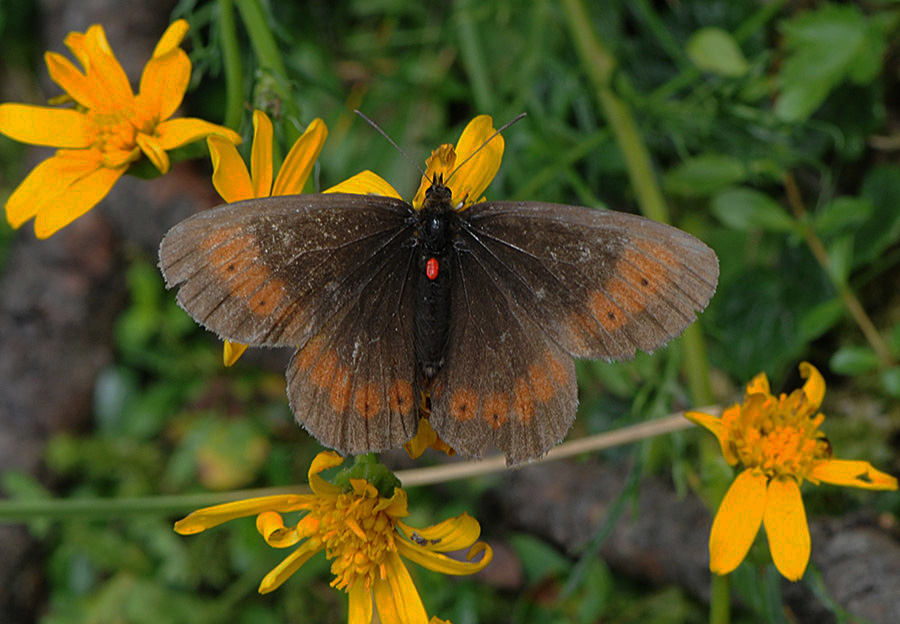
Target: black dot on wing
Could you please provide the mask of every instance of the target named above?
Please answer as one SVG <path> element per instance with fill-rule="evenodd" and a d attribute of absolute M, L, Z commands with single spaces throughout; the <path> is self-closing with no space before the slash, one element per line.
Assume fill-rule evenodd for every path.
<path fill-rule="evenodd" d="M 644 277 L 641 278 L 641 283 L 643 286 L 647 286 L 649 285 L 649 281 Z"/>
<path fill-rule="evenodd" d="M 616 317 L 615 316 L 614 312 L 611 312 L 611 311 L 607 313 L 608 318 L 611 320 L 615 320 Z"/>
<path fill-rule="evenodd" d="M 235 269 L 235 265 L 232 263 L 228 265 L 226 269 L 229 272 L 233 272 Z"/>

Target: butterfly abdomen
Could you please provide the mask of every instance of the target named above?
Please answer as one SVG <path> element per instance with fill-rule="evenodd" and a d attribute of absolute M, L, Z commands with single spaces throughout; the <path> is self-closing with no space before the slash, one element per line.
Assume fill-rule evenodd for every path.
<path fill-rule="evenodd" d="M 416 233 L 419 256 L 417 266 L 415 320 L 415 352 L 420 369 L 427 379 L 433 378 L 442 367 L 449 333 L 450 318 L 451 276 L 452 266 L 450 255 L 457 230 L 458 215 L 452 208 L 449 190 L 439 182 L 427 190 L 425 203 L 419 213 L 419 222 Z"/>

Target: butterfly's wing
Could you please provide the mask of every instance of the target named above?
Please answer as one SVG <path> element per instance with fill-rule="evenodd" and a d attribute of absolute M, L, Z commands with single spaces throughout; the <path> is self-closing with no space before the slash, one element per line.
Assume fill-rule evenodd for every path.
<path fill-rule="evenodd" d="M 503 451 L 511 464 L 538 457 L 564 436 L 574 419 L 577 395 L 572 356 L 611 360 L 633 357 L 636 349 L 652 351 L 680 333 L 709 302 L 718 280 L 718 258 L 704 243 L 679 230 L 635 215 L 570 206 L 525 202 L 493 202 L 474 205 L 463 213 L 462 231 L 455 247 L 450 338 L 444 366 L 433 382 L 431 423 L 445 441 L 465 454 L 482 455 L 490 440 Z"/>
<path fill-rule="evenodd" d="M 164 238 L 160 250 L 160 264 L 168 287 L 180 286 L 177 301 L 197 321 L 226 339 L 253 345 L 300 347 L 287 368 L 288 394 L 295 417 L 325 445 L 345 453 L 360 453 L 401 445 L 415 433 L 416 415 L 411 272 L 413 258 L 411 206 L 393 198 L 343 194 L 272 197 L 238 202 L 200 213 L 175 226 Z"/>

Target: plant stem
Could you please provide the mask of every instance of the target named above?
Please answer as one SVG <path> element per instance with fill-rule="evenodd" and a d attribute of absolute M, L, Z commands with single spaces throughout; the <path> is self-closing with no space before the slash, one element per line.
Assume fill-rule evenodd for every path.
<path fill-rule="evenodd" d="M 628 105 L 615 94 L 611 87 L 611 78 L 617 61 L 592 30 L 591 22 L 581 0 L 564 0 L 570 32 L 584 67 L 594 87 L 599 104 L 623 154 L 627 170 L 641 213 L 650 218 L 667 224 L 670 220 L 668 208 L 656 178 L 649 153 L 643 140 L 634 117 Z M 684 340 L 685 356 L 685 371 L 694 402 L 703 404 L 712 402 L 712 394 L 708 376 L 708 367 L 702 335 L 698 326 L 687 327 Z"/>
<path fill-rule="evenodd" d="M 220 41 L 222 49 L 224 70 L 226 86 L 226 101 L 224 125 L 239 132 L 243 114 L 243 72 L 237 38 L 232 0 L 219 0 L 219 17 Z"/>
<path fill-rule="evenodd" d="M 188 512 L 198 508 L 246 498 L 286 494 L 309 493 L 307 486 L 265 488 L 217 493 L 108 499 L 98 498 L 0 501 L 0 521 L 14 521 L 23 522 L 40 518 L 56 519 L 89 518 L 107 518 L 134 515 L 172 515 Z M 668 417 L 645 422 L 562 444 L 552 450 L 537 462 L 550 461 L 610 448 L 693 427 L 681 412 Z M 406 488 L 439 483 L 506 471 L 507 467 L 504 456 L 495 456 L 484 460 L 400 471 L 394 474 Z M 721 411 L 716 407 L 703 407 L 700 411 L 716 414 Z"/>
<path fill-rule="evenodd" d="M 832 271 L 827 252 L 823 244 L 806 220 L 807 213 L 802 197 L 794 177 L 790 172 L 786 172 L 783 179 L 788 202 L 798 222 L 802 226 L 804 236 L 811 251 L 835 289 L 844 305 L 862 332 L 871 347 L 875 351 L 884 367 L 892 367 L 898 365 L 889 348 L 846 281 Z"/>
<path fill-rule="evenodd" d="M 713 574 L 711 581 L 710 616 L 710 624 L 728 624 L 730 621 L 730 575 L 721 575 Z"/>

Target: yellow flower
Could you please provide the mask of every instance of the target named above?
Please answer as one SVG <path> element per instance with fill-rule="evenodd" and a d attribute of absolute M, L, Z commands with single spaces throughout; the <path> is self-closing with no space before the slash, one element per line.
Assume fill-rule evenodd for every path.
<path fill-rule="evenodd" d="M 317 118 L 311 122 L 302 136 L 297 139 L 284 161 L 273 184 L 273 126 L 267 115 L 257 109 L 253 114 L 254 138 L 251 150 L 251 166 L 249 171 L 234 145 L 230 142 L 214 135 L 207 139 L 213 165 L 213 184 L 224 201 L 232 203 L 248 199 L 303 193 L 303 189 L 327 137 L 328 131 L 324 122 Z M 223 357 L 225 366 L 232 366 L 246 350 L 246 345 L 225 341 Z"/>
<path fill-rule="evenodd" d="M 257 515 L 257 528 L 269 545 L 278 548 L 298 547 L 262 580 L 258 591 L 265 593 L 275 590 L 316 553 L 323 550 L 332 562 L 333 586 L 349 594 L 349 624 L 368 624 L 373 618 L 373 600 L 383 624 L 404 623 L 426 624 L 428 620 L 424 607 L 401 556 L 433 570 L 447 574 L 464 575 L 480 571 L 490 563 L 493 551 L 483 542 L 476 542 L 480 533 L 479 523 L 466 513 L 425 529 L 416 529 L 401 521 L 408 513 L 406 492 L 397 486 L 386 496 L 367 478 L 355 478 L 351 468 L 347 487 L 340 487 L 323 479 L 318 473 L 342 464 L 343 459 L 335 452 L 321 452 L 314 460 L 308 473 L 312 494 L 270 496 L 224 504 L 196 511 L 175 524 L 175 530 L 184 535 L 197 533 L 236 518 Z M 281 513 L 306 511 L 296 525 L 285 527 Z M 440 553 L 467 549 L 467 561 L 456 560 Z M 478 553 L 483 553 L 479 561 L 470 562 Z M 392 487 L 396 480 L 383 480 Z"/>
<path fill-rule="evenodd" d="M 444 144 L 435 149 L 426 161 L 426 174 L 422 179 L 412 204 L 417 210 L 424 204 L 425 191 L 436 181 L 444 182 L 450 190 L 453 204 L 460 211 L 472 204 L 483 200 L 482 194 L 495 176 L 500 166 L 504 149 L 504 142 L 501 135 L 496 135 L 491 116 L 481 115 L 474 118 L 464 129 L 456 146 Z M 403 199 L 400 195 L 387 181 L 370 171 L 366 170 L 325 191 L 327 193 L 337 193 L 372 194 Z M 417 459 L 428 446 L 452 456 L 456 452 L 441 439 L 431 427 L 427 417 L 427 406 L 423 404 L 423 416 L 420 420 L 416 436 L 404 445 L 410 456 Z"/>
<path fill-rule="evenodd" d="M 799 580 L 803 575 L 810 556 L 810 537 L 799 486 L 806 480 L 816 485 L 820 482 L 877 490 L 896 490 L 898 485 L 897 479 L 874 469 L 869 462 L 832 459 L 831 446 L 819 428 L 825 417 L 818 411 L 825 393 L 825 383 L 820 373 L 809 362 L 800 364 L 801 375 L 806 381 L 803 388 L 777 397 L 771 394 L 768 380 L 763 372 L 747 385 L 743 403 L 731 406 L 719 417 L 697 412 L 686 412 L 687 418 L 711 431 L 718 438 L 724 456 L 730 465 L 742 464 L 745 468 L 737 477 L 724 497 L 714 521 L 710 537 L 710 569 L 716 574 L 726 574 L 734 570 L 745 557 L 761 525 L 765 527 L 773 560 L 780 573 L 791 581 Z"/>
<path fill-rule="evenodd" d="M 412 202 L 413 206 L 418 209 L 422 207 L 426 190 L 434 181 L 441 180 L 451 191 L 453 204 L 461 210 L 483 199 L 482 194 L 495 176 L 500 166 L 504 149 L 504 141 L 500 134 L 484 145 L 495 132 L 490 115 L 480 115 L 473 119 L 464 129 L 456 146 L 444 144 L 432 151 L 432 155 L 426 160 L 426 173 Z M 400 195 L 389 183 L 370 171 L 365 171 L 326 191 L 389 196 L 401 199 Z M 456 165 L 461 165 L 458 171 L 453 170 Z"/>
<path fill-rule="evenodd" d="M 35 235 L 45 239 L 91 209 L 106 195 L 118 179 L 143 153 L 162 174 L 170 168 L 168 151 L 212 134 L 220 135 L 237 144 L 241 138 L 231 130 L 199 119 L 181 118 L 166 121 L 180 105 L 190 78 L 191 62 L 179 46 L 188 29 L 187 21 L 179 20 L 172 24 L 162 36 L 142 74 L 139 93 L 135 96 L 124 71 L 111 50 L 102 26 L 93 24 L 85 33 L 71 32 L 64 41 L 85 71 L 81 71 L 61 54 L 46 52 L 45 58 L 50 76 L 68 95 L 55 100 L 74 101 L 75 107 L 45 107 L 16 104 L 0 104 L 0 132 L 20 142 L 60 148 L 56 154 L 36 167 L 10 196 L 6 206 L 8 222 L 16 229 L 35 216 Z"/>

